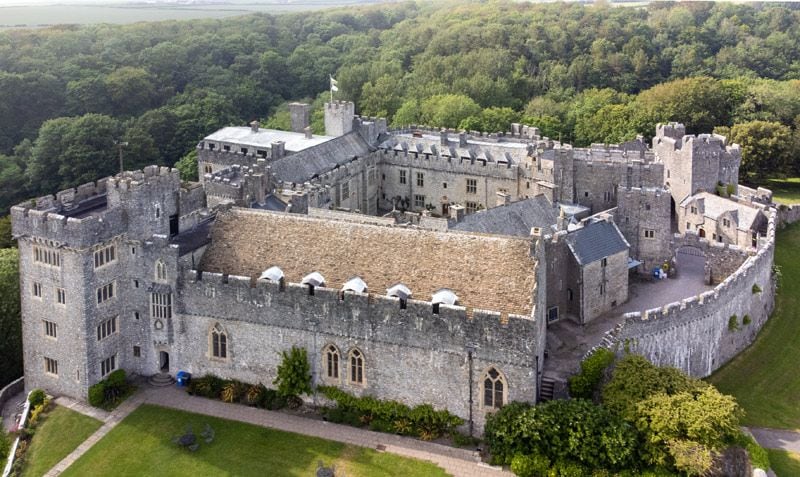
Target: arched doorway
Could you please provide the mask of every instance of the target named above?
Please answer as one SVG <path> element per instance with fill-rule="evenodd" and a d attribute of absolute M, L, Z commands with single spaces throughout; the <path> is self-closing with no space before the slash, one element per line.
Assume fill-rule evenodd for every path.
<path fill-rule="evenodd" d="M 706 236 L 705 230 L 702 228 L 701 227 L 698 231 L 698 234 L 700 238 L 705 238 Z"/>
<path fill-rule="evenodd" d="M 165 351 L 160 351 L 159 356 L 159 370 L 163 373 L 168 373 L 169 371 L 169 353 Z"/>
<path fill-rule="evenodd" d="M 692 246 L 682 246 L 676 250 L 674 259 L 681 281 L 686 280 L 686 283 L 694 283 L 701 284 L 705 282 L 706 255 L 702 249 Z"/>

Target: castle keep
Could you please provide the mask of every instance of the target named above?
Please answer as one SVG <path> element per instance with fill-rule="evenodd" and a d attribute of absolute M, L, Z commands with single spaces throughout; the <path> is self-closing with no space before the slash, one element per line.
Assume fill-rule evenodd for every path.
<path fill-rule="evenodd" d="M 630 281 L 673 259 L 678 251 L 688 247 L 705 257 L 706 281 L 715 291 L 660 309 L 631 313 L 600 345 L 623 343 L 660 364 L 673 364 L 695 375 L 707 375 L 745 346 L 753 336 L 725 337 L 727 315 L 745 310 L 759 328 L 772 308 L 771 271 L 775 220 L 767 192 L 737 186 L 740 151 L 718 136 L 688 136 L 679 124 L 659 125 L 651 150 L 641 139 L 622 144 L 576 148 L 541 136 L 537 128 L 515 124 L 504 134 L 434 130 L 414 126 L 390 131 L 384 119 L 355 116 L 352 102 L 332 102 L 325 106 L 325 136 L 311 133 L 308 105 L 291 104 L 292 132 L 263 129 L 258 123 L 220 129 L 197 143 L 200 183 L 182 183 L 176 170 L 149 166 L 12 207 L 13 234 L 19 241 L 26 386 L 85 400 L 89 387 L 117 368 L 146 376 L 186 371 L 269 384 L 274 379 L 281 351 L 297 345 L 309 351 L 314 383 L 339 386 L 351 393 L 449 409 L 480 431 L 487 413 L 512 400 L 537 402 L 541 396 L 548 323 L 567 319 L 583 325 L 604 319 L 629 300 Z M 738 293 L 757 282 L 762 294 Z"/>

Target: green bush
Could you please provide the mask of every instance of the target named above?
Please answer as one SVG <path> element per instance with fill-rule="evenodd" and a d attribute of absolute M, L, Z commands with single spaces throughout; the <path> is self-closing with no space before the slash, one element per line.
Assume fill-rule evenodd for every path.
<path fill-rule="evenodd" d="M 28 398 L 31 408 L 34 408 L 43 404 L 46 398 L 46 395 L 44 391 L 40 389 L 34 389 L 30 394 Z"/>
<path fill-rule="evenodd" d="M 550 460 L 546 457 L 538 455 L 524 455 L 520 454 L 515 456 L 514 456 L 511 462 L 511 470 L 516 476 L 523 477 L 537 477 L 546 476 L 550 468 Z"/>
<path fill-rule="evenodd" d="M 759 285 L 754 283 L 752 287 L 752 293 L 755 294 L 762 292 L 762 290 L 759 286 Z"/>
<path fill-rule="evenodd" d="M 105 399 L 105 381 L 101 381 L 89 387 L 88 396 L 89 404 L 95 407 L 100 407 L 104 405 Z"/>
<path fill-rule="evenodd" d="M 463 420 L 445 410 L 436 410 L 431 406 L 426 404 L 417 406 L 412 409 L 405 405 L 396 401 L 388 401 L 380 400 L 370 396 L 357 397 L 331 386 L 321 386 L 317 389 L 327 398 L 336 403 L 334 410 L 327 411 L 326 416 L 331 420 L 344 419 L 359 427 L 370 424 L 376 420 L 390 425 L 389 431 L 405 435 L 414 435 L 427 440 L 434 439 L 451 432 L 458 426 L 463 424 Z"/>
<path fill-rule="evenodd" d="M 551 467 L 549 475 L 553 477 L 585 477 L 591 475 L 584 466 L 571 461 L 558 461 Z"/>
<path fill-rule="evenodd" d="M 455 445 L 459 447 L 473 447 L 479 445 L 481 441 L 479 438 L 473 437 L 459 432 L 453 431 L 451 433 L 451 437 Z"/>
<path fill-rule="evenodd" d="M 591 399 L 593 396 L 602 379 L 605 369 L 612 364 L 615 358 L 615 353 L 605 348 L 600 348 L 580 363 L 581 372 L 569 378 L 569 388 L 571 397 L 580 398 Z"/>
<path fill-rule="evenodd" d="M 745 315 L 744 315 L 742 323 L 745 325 L 749 325 L 752 321 L 749 315 L 747 314 Z"/>
<path fill-rule="evenodd" d="M 637 451 L 637 435 L 633 427 L 604 408 L 582 399 L 550 401 L 533 407 L 526 404 L 514 403 L 505 406 L 495 413 L 487 417 L 484 433 L 485 440 L 496 463 L 510 464 L 517 455 L 542 455 L 554 462 L 574 462 L 578 467 L 616 469 L 624 469 L 633 464 Z M 565 464 L 565 470 L 574 467 Z"/>
<path fill-rule="evenodd" d="M 293 347 L 288 351 L 282 351 L 282 361 L 277 370 L 277 376 L 273 383 L 277 386 L 278 393 L 287 398 L 312 393 L 311 377 L 310 366 L 308 360 L 307 351 L 303 348 Z"/>
<path fill-rule="evenodd" d="M 728 327 L 729 331 L 732 332 L 739 330 L 738 318 L 736 314 L 729 316 Z"/>

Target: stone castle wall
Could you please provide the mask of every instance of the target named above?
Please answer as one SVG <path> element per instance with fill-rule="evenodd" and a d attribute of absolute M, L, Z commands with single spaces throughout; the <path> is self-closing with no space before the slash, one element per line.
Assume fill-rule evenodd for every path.
<path fill-rule="evenodd" d="M 675 367 L 695 377 L 706 377 L 751 344 L 773 310 L 775 285 L 773 277 L 773 266 L 777 213 L 773 208 L 769 213 L 769 223 L 767 236 L 759 240 L 758 251 L 747 258 L 741 266 L 713 289 L 694 297 L 643 312 L 625 314 L 625 321 L 607 334 L 603 341 L 605 346 L 614 348 L 620 353 L 627 351 L 643 355 L 656 365 Z M 731 330 L 729 325 L 735 315 L 738 329 Z M 742 324 L 745 316 L 751 321 L 748 325 Z M 754 291 L 754 284 L 762 291 Z"/>
<path fill-rule="evenodd" d="M 537 390 L 537 366 L 543 352 L 545 328 L 540 317 L 511 315 L 503 322 L 499 313 L 442 304 L 437 315 L 430 303 L 410 299 L 403 310 L 398 299 L 372 294 L 345 293 L 322 287 L 315 288 L 313 297 L 306 286 L 290 283 L 285 286 L 262 280 L 253 283 L 250 278 L 188 271 L 179 290 L 175 342 L 172 348 L 173 361 L 178 368 L 200 375 L 207 373 L 269 385 L 275 377 L 281 351 L 297 345 L 308 350 L 316 384 L 334 384 L 356 394 L 399 400 L 410 405 L 429 403 L 438 408 L 446 408 L 467 420 L 469 413 L 471 388 L 476 428 L 482 428 L 484 411 L 479 406 L 481 377 L 485 369 L 494 365 L 504 374 L 508 385 L 508 400 L 535 401 Z M 208 333 L 217 322 L 228 332 L 229 360 L 214 360 L 209 356 Z M 322 349 L 333 343 L 339 350 L 343 366 L 340 380 L 332 382 L 323 377 Z M 347 354 L 352 349 L 359 349 L 365 356 L 365 385 L 349 384 Z"/>

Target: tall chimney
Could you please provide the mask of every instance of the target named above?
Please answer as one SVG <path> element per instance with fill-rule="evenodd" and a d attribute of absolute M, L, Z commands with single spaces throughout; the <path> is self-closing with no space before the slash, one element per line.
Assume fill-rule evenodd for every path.
<path fill-rule="evenodd" d="M 465 213 L 465 207 L 457 204 L 453 204 L 449 206 L 450 218 L 456 221 L 456 222 L 460 222 L 464 217 Z"/>
<path fill-rule="evenodd" d="M 271 143 L 271 155 L 273 160 L 281 159 L 285 154 L 285 143 L 282 141 L 275 141 Z"/>
<path fill-rule="evenodd" d="M 260 124 L 256 119 L 249 124 L 252 132 L 256 133 L 258 132 L 260 127 Z"/>
<path fill-rule="evenodd" d="M 449 147 L 449 144 L 448 131 L 446 128 L 442 128 L 440 132 L 440 143 L 443 148 L 445 148 Z"/>
<path fill-rule="evenodd" d="M 310 106 L 305 103 L 294 102 L 289 104 L 289 108 L 292 132 L 303 133 L 306 127 L 308 127 L 310 123 Z"/>
<path fill-rule="evenodd" d="M 459 133 L 459 147 L 467 147 L 468 143 L 467 142 L 466 133 L 467 132 L 463 131 Z"/>
<path fill-rule="evenodd" d="M 312 131 L 310 126 L 306 126 L 303 130 L 306 139 L 312 139 L 313 135 L 312 136 Z"/>

